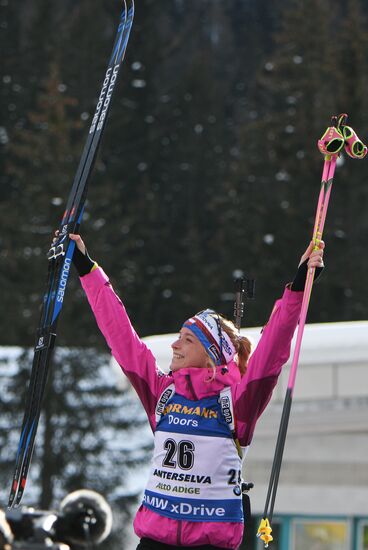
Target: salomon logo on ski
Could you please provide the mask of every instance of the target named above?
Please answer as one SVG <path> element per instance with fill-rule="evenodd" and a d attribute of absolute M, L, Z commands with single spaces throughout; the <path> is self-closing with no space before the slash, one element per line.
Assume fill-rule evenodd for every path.
<path fill-rule="evenodd" d="M 69 273 L 71 264 L 71 259 L 66 257 L 65 261 L 61 276 L 60 282 L 57 294 L 57 302 L 63 302 L 65 291 L 66 286 Z"/>
<path fill-rule="evenodd" d="M 119 64 L 114 67 L 113 73 L 111 77 L 111 80 L 104 103 L 100 118 L 97 125 L 97 131 L 100 131 L 104 123 L 104 122 L 110 102 L 115 82 L 119 68 Z"/>

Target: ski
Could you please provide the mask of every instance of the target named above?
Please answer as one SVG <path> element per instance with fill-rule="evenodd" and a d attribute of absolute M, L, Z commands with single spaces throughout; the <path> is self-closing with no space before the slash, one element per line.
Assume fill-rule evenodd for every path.
<path fill-rule="evenodd" d="M 47 254 L 48 260 L 48 269 L 46 289 L 41 307 L 39 326 L 37 330 L 32 367 L 20 437 L 8 504 L 9 508 L 19 506 L 23 496 L 32 457 L 46 383 L 48 370 L 55 344 L 57 323 L 62 307 L 75 245 L 74 241 L 69 239 L 69 234 L 77 231 L 81 222 L 87 193 L 88 183 L 106 123 L 120 67 L 123 61 L 134 17 L 134 0 L 124 0 L 117 32 L 93 118 L 60 225 L 58 238 Z"/>

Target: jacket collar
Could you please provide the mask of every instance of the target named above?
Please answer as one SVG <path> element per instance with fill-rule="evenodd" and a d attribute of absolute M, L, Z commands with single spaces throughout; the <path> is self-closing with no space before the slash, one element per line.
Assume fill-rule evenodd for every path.
<path fill-rule="evenodd" d="M 239 382 L 241 378 L 240 372 L 235 362 L 233 360 L 225 366 L 216 366 L 216 375 L 212 381 L 213 371 L 211 368 L 191 368 L 179 369 L 171 374 L 175 383 L 175 389 L 177 393 L 191 400 L 197 400 L 219 394 L 224 387 L 233 385 Z"/>

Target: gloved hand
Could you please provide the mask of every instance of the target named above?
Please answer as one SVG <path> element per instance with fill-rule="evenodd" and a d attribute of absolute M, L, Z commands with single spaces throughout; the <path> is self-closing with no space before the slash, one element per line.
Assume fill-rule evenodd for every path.
<path fill-rule="evenodd" d="M 296 275 L 293 282 L 291 286 L 291 291 L 303 291 L 305 286 L 306 278 L 308 269 L 315 268 L 315 272 L 314 281 L 318 279 L 322 272 L 324 268 L 324 264 L 323 257 L 325 245 L 324 241 L 319 241 L 319 247 L 317 250 L 313 250 L 315 246 L 313 241 L 311 241 L 307 249 L 301 258 Z"/>
<path fill-rule="evenodd" d="M 70 239 L 74 241 L 76 245 L 73 256 L 73 263 L 77 270 L 80 277 L 84 276 L 91 272 L 95 264 L 95 262 L 91 259 L 85 246 L 84 242 L 79 234 L 69 234 Z"/>

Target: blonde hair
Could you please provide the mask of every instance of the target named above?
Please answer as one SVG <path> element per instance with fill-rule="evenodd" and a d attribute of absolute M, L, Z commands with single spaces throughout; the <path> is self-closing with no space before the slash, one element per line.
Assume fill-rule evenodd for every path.
<path fill-rule="evenodd" d="M 220 315 L 218 317 L 220 324 L 222 330 L 228 335 L 236 350 L 237 360 L 236 360 L 241 376 L 245 374 L 248 362 L 252 349 L 252 343 L 248 338 L 244 336 L 240 336 L 238 330 L 232 321 Z"/>

